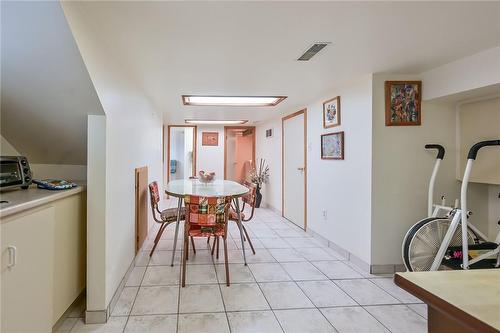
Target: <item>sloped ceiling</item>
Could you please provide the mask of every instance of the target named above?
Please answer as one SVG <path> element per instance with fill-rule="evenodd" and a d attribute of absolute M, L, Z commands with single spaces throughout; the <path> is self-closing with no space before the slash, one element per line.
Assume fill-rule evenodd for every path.
<path fill-rule="evenodd" d="M 1 1 L 1 134 L 22 154 L 28 156 L 31 163 L 63 164 L 86 164 L 87 114 L 104 114 L 102 107 L 73 37 L 59 2 L 19 2 Z"/>
<path fill-rule="evenodd" d="M 93 38 L 110 48 L 133 80 L 157 108 L 164 112 L 171 123 L 183 123 L 185 118 L 234 119 L 245 118 L 255 122 L 296 110 L 321 97 L 334 92 L 335 88 L 370 73 L 387 72 L 405 74 L 416 74 L 487 49 L 500 45 L 500 2 L 401 2 L 229 1 L 223 2 L 201 1 L 64 1 L 63 6 L 66 13 L 71 12 L 84 25 L 93 29 Z M 276 108 L 199 107 L 182 105 L 181 94 L 248 95 L 288 95 L 288 99 Z M 331 41 L 331 45 L 307 63 L 294 61 L 313 43 L 319 41 Z"/>

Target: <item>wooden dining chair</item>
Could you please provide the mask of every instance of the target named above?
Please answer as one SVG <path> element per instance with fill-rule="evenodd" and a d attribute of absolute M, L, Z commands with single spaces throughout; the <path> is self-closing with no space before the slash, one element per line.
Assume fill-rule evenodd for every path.
<path fill-rule="evenodd" d="M 254 215 L 256 199 L 256 192 L 257 188 L 255 184 L 247 181 L 244 181 L 242 185 L 248 188 L 249 192 L 242 196 L 241 199 L 243 203 L 241 209 L 241 221 L 246 222 L 251 221 Z M 256 253 L 247 231 L 243 223 L 240 224 L 244 232 L 245 237 L 249 244 L 254 255 Z M 231 207 L 229 213 L 229 219 L 232 221 L 238 222 L 238 215 L 236 209 L 233 207 Z M 250 216 L 246 218 L 244 211 L 247 204 L 250 208 Z"/>
<path fill-rule="evenodd" d="M 158 232 L 154 240 L 153 248 L 150 252 L 150 257 L 153 254 L 161 237 L 162 234 L 167 226 L 172 223 L 177 222 L 177 218 L 178 208 L 170 208 L 160 211 L 159 207 L 160 197 L 158 187 L 158 183 L 155 181 L 149 184 L 149 190 L 150 194 L 151 206 L 153 218 L 156 222 L 160 224 Z M 181 207 L 181 213 L 180 220 L 185 220 L 185 209 Z M 193 239 L 191 239 L 193 247 L 193 251 L 196 253 Z"/>
<path fill-rule="evenodd" d="M 245 180 L 242 185 L 243 185 L 249 189 L 248 193 L 241 197 L 243 203 L 241 209 L 241 221 L 246 222 L 250 221 L 254 215 L 256 199 L 256 185 Z M 247 231 L 243 223 L 241 224 L 244 234 L 244 241 L 248 240 L 248 242 L 254 255 L 256 253 Z M 231 221 L 238 222 L 238 215 L 236 210 L 234 207 L 230 207 L 229 212 L 229 220 Z M 215 237 L 211 250 L 212 256 L 216 251 L 216 258 L 218 258 L 219 252 L 219 241 L 217 237 Z M 249 218 L 244 214 L 244 210 L 247 204 L 251 208 Z M 210 238 L 207 238 L 207 244 L 210 240 Z"/>
<path fill-rule="evenodd" d="M 186 273 L 186 265 L 189 247 L 189 238 L 200 237 L 212 237 L 217 238 L 221 237 L 223 239 L 226 276 L 226 285 L 230 286 L 227 244 L 227 228 L 230 204 L 231 197 L 205 197 L 188 195 L 184 198 L 186 210 L 186 221 L 184 229 L 184 248 L 182 262 L 182 287 L 185 287 Z"/>

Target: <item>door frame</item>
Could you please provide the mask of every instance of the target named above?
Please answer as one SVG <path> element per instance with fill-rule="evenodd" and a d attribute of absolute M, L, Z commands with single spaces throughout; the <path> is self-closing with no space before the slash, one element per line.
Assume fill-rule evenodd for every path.
<path fill-rule="evenodd" d="M 298 111 L 288 115 L 282 118 L 282 122 L 281 141 L 282 145 L 281 160 L 281 188 L 282 196 L 281 194 L 282 208 L 282 217 L 285 218 L 284 205 L 285 196 L 284 181 L 285 176 L 284 173 L 284 157 L 285 141 L 284 137 L 285 133 L 284 126 L 284 122 L 287 120 L 302 114 L 304 115 L 304 231 L 308 230 L 307 229 L 307 169 L 308 171 L 307 164 L 307 107 Z"/>
<path fill-rule="evenodd" d="M 167 136 L 168 134 L 167 141 L 167 161 L 165 170 L 167 174 L 167 183 L 169 182 L 170 178 L 170 140 L 171 128 L 174 127 L 189 127 L 193 128 L 193 172 L 192 176 L 196 176 L 197 151 L 197 126 L 195 125 L 168 125 Z"/>
<path fill-rule="evenodd" d="M 255 158 L 256 154 L 256 127 L 254 126 L 224 126 L 224 179 L 227 179 L 227 146 L 228 130 L 233 129 L 252 129 L 253 131 L 253 143 L 252 160 L 255 167 L 256 164 Z"/>

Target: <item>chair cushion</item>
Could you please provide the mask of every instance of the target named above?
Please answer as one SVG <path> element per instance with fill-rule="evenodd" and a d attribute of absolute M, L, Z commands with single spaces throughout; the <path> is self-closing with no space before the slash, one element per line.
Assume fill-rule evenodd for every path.
<path fill-rule="evenodd" d="M 161 213 L 161 219 L 166 222 L 175 222 L 177 219 L 177 208 L 170 208 L 163 210 Z M 183 206 L 181 209 L 181 213 L 180 220 L 185 220 L 185 209 Z"/>
<path fill-rule="evenodd" d="M 238 215 L 236 211 L 231 207 L 230 209 L 229 207 L 229 219 L 235 221 L 239 220 L 238 219 Z M 242 211 L 241 213 L 241 219 L 243 220 L 245 217 L 245 215 Z"/>
<path fill-rule="evenodd" d="M 189 236 L 194 237 L 198 237 L 219 236 L 223 236 L 225 235 L 224 230 L 225 230 L 224 226 L 219 226 L 215 225 L 213 226 L 209 226 L 195 225 L 191 224 L 190 227 L 189 232 Z"/>

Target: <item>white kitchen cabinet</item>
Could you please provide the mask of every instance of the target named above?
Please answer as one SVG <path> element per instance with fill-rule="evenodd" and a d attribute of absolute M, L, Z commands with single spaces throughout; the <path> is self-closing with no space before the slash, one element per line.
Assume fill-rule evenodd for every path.
<path fill-rule="evenodd" d="M 0 227 L 1 237 L 1 329 L 1 333 L 48 333 L 52 331 L 53 315 L 54 245 L 55 209 L 51 206 L 44 206 L 37 209 L 33 209 L 20 214 L 2 219 Z"/>

